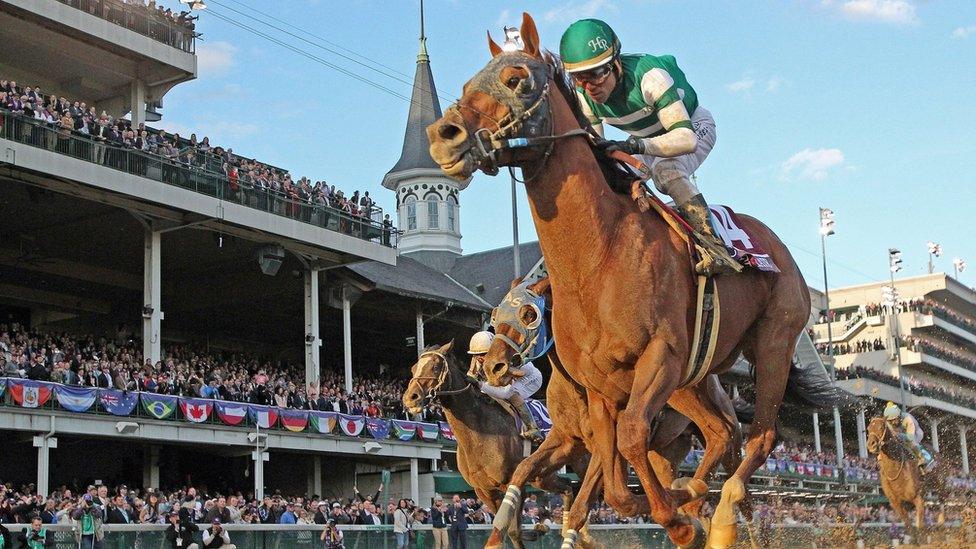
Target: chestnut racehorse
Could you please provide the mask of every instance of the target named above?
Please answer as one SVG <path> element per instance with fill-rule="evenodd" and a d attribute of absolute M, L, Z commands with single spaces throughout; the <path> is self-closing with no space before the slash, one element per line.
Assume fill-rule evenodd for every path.
<path fill-rule="evenodd" d="M 477 169 L 496 174 L 498 165 L 521 166 L 535 226 L 550 277 L 554 302 L 553 329 L 567 373 L 586 389 L 593 453 L 599 457 L 610 479 L 619 454 L 632 465 L 646 493 L 654 520 L 663 526 L 674 543 L 683 547 L 702 543 L 703 530 L 696 519 L 678 514 L 674 499 L 658 480 L 647 457 L 654 419 L 686 378 L 695 314 L 696 279 L 686 242 L 660 216 L 642 213 L 631 197 L 613 193 L 591 147 L 576 97 L 557 61 L 542 54 L 534 21 L 525 13 L 521 28 L 524 50 L 505 53 L 491 41 L 493 59 L 465 85 L 461 99 L 427 129 L 431 155 L 447 175 L 466 179 Z M 750 270 L 734 276 L 718 276 L 723 318 L 710 372 L 727 371 L 742 352 L 754 366 L 756 381 L 756 411 L 742 463 L 725 483 L 707 540 L 712 547 L 730 547 L 736 537 L 735 505 L 744 498 L 748 480 L 765 459 L 775 444 L 776 418 L 788 383 L 802 384 L 802 376 L 791 376 L 791 363 L 798 334 L 803 330 L 810 311 L 810 297 L 802 276 L 786 247 L 769 228 L 749 216 L 739 216 L 744 228 L 761 242 L 781 271 L 778 275 Z M 577 500 L 570 517 L 572 524 L 582 524 L 586 511 Z M 495 384 L 504 384 L 508 374 L 503 367 L 486 372 Z M 802 394 L 805 387 L 795 386 L 793 394 Z"/>
<path fill-rule="evenodd" d="M 742 439 L 734 407 L 715 375 L 711 375 L 699 386 L 675 392 L 669 402 L 673 409 L 666 409 L 656 426 L 649 456 L 653 468 L 662 485 L 673 487 L 681 500 L 694 499 L 683 510 L 694 516 L 699 516 L 708 478 L 721 458 L 726 471 L 735 471 L 741 460 L 739 454 Z M 552 299 L 548 277 L 530 284 L 516 279 L 511 290 L 493 312 L 492 321 L 496 336 L 485 358 L 485 364 L 519 364 L 530 356 L 551 323 Z M 541 471 L 561 468 L 567 456 L 586 452 L 584 445 L 590 430 L 583 388 L 573 383 L 579 397 L 556 400 L 552 390 L 546 393 L 554 428 L 535 452 L 518 466 L 494 523 L 496 530 L 504 531 L 511 516 L 518 516 L 516 503 L 521 500 L 521 487 Z M 695 474 L 696 483 L 684 478 L 675 482 L 676 465 L 686 456 L 692 432 L 687 417 L 689 410 L 699 417 L 708 417 L 709 424 L 699 427 L 701 437 L 706 441 L 706 453 Z M 618 479 L 603 479 L 606 500 L 620 512 L 635 514 L 646 512 L 647 502 L 634 496 L 627 485 L 625 477 L 621 474 Z M 539 358 L 549 360 L 553 371 L 551 383 L 564 384 L 563 366 L 551 344 L 545 355 Z M 593 490 L 577 494 L 577 499 L 592 502 L 598 494 Z M 700 402 L 717 410 L 718 417 L 710 416 L 711 410 L 699 410 Z M 685 442 L 676 446 L 671 440 Z"/>

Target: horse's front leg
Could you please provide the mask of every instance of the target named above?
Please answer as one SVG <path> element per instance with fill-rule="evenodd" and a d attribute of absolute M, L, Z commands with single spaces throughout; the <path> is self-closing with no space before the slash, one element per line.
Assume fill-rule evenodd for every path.
<path fill-rule="evenodd" d="M 664 338 L 654 338 L 635 364 L 635 375 L 630 398 L 625 409 L 618 415 L 617 428 L 617 447 L 634 469 L 644 488 L 651 507 L 651 514 L 655 521 L 666 529 L 671 540 L 680 547 L 700 546 L 704 541 L 704 533 L 699 522 L 695 519 L 678 514 L 675 502 L 671 495 L 661 484 L 653 471 L 647 455 L 652 435 L 650 426 L 680 382 L 682 367 L 681 361 Z"/>

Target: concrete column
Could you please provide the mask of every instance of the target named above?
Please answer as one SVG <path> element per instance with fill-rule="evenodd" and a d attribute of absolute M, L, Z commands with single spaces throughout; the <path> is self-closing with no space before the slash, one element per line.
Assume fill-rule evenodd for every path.
<path fill-rule="evenodd" d="M 425 347 L 424 324 L 422 312 L 418 305 L 416 316 L 416 343 L 418 360 Z"/>
<path fill-rule="evenodd" d="M 820 433 L 819 412 L 813 412 L 812 415 L 813 424 L 814 440 L 815 452 L 820 453 L 822 449 Z"/>
<path fill-rule="evenodd" d="M 866 423 L 865 412 L 863 408 L 858 410 L 856 418 L 858 443 L 858 454 L 861 459 L 866 459 L 868 456 L 866 434 Z"/>
<path fill-rule="evenodd" d="M 141 80 L 137 78 L 130 85 L 130 101 L 131 109 L 130 113 L 131 123 L 134 129 L 140 124 L 145 122 L 145 112 L 146 94 L 145 83 Z"/>
<path fill-rule="evenodd" d="M 431 459 L 430 470 L 433 472 L 437 472 L 439 469 L 438 460 L 436 459 Z"/>
<path fill-rule="evenodd" d="M 322 461 L 320 455 L 315 455 L 313 458 L 313 489 L 311 494 L 317 494 L 321 496 L 323 494 L 322 475 Z"/>
<path fill-rule="evenodd" d="M 411 458 L 410 463 L 410 489 L 411 499 L 419 504 L 419 462 L 418 458 Z"/>
<path fill-rule="evenodd" d="M 33 445 L 38 448 L 37 483 L 37 492 L 46 497 L 49 495 L 50 462 L 50 449 L 57 448 L 57 439 L 49 434 L 38 435 L 33 437 Z"/>
<path fill-rule="evenodd" d="M 150 445 L 145 448 L 143 464 L 143 486 L 146 488 L 154 488 L 158 489 L 160 485 L 160 476 L 159 461 L 160 447 L 156 445 Z"/>
<path fill-rule="evenodd" d="M 940 443 L 939 438 L 938 427 L 939 421 L 932 417 L 930 421 L 931 431 L 930 435 L 933 449 L 936 453 L 940 453 Z"/>
<path fill-rule="evenodd" d="M 144 305 L 142 313 L 143 321 L 143 356 L 152 360 L 154 364 L 161 359 L 161 321 L 165 318 L 161 308 L 161 238 L 162 232 L 149 228 L 145 229 L 144 248 Z"/>
<path fill-rule="evenodd" d="M 970 472 L 970 468 L 967 441 L 967 425 L 960 425 L 959 428 L 961 464 L 963 474 L 968 476 Z"/>
<path fill-rule="evenodd" d="M 305 384 L 306 390 L 312 382 L 317 386 L 319 382 L 320 370 L 320 354 L 321 342 L 319 330 L 320 326 L 319 315 L 319 271 L 315 269 L 306 269 L 304 273 L 305 344 Z"/>
<path fill-rule="evenodd" d="M 842 465 L 842 461 L 844 457 L 844 452 L 842 430 L 841 419 L 839 409 L 837 406 L 833 406 L 833 412 L 834 424 L 835 444 L 837 464 L 838 466 Z"/>
<path fill-rule="evenodd" d="M 260 501 L 263 500 L 264 494 L 264 462 L 269 461 L 269 453 L 262 449 L 258 450 L 252 451 L 252 459 L 254 462 L 254 488 L 255 498 Z"/>
<path fill-rule="evenodd" d="M 342 292 L 342 309 L 343 331 L 344 372 L 344 384 L 346 393 L 351 393 L 353 389 L 352 370 L 352 354 L 351 331 L 351 303 L 347 286 L 343 283 Z"/>

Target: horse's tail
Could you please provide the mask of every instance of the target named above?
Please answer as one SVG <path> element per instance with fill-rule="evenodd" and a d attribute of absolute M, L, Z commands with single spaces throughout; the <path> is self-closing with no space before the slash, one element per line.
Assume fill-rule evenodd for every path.
<path fill-rule="evenodd" d="M 791 364 L 784 398 L 784 402 L 815 411 L 828 409 L 834 406 L 846 405 L 851 397 L 848 393 L 837 388 L 824 368 L 817 364 L 805 366 L 794 360 Z"/>

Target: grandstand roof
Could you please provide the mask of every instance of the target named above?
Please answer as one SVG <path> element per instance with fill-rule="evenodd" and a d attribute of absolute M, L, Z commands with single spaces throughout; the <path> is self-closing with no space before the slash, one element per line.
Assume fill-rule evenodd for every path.
<path fill-rule="evenodd" d="M 492 303 L 481 298 L 449 275 L 436 270 L 406 255 L 400 255 L 395 266 L 372 262 L 366 262 L 349 265 L 348 269 L 373 283 L 378 289 L 409 297 L 439 302 L 452 302 L 474 310 L 487 311 L 493 307 Z"/>
<path fill-rule="evenodd" d="M 448 275 L 488 303 L 498 304 L 509 290 L 513 275 L 513 252 L 511 246 L 465 255 L 457 258 Z M 520 243 L 520 266 L 524 272 L 531 268 L 542 256 L 538 241 Z"/>

